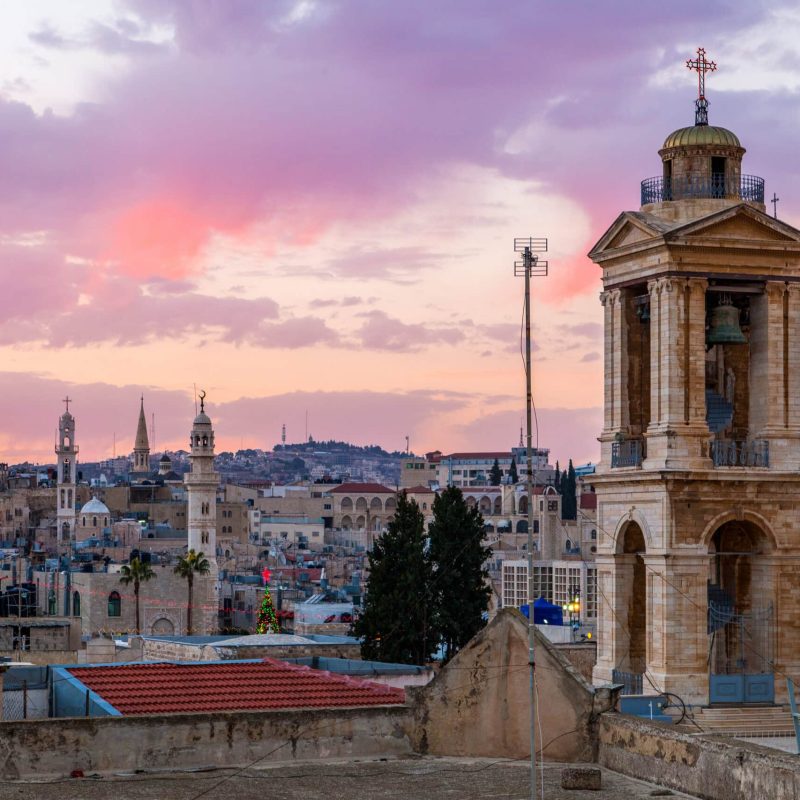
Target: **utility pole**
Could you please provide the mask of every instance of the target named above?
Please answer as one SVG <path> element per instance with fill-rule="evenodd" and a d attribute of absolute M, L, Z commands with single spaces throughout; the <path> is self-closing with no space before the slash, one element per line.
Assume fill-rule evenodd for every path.
<path fill-rule="evenodd" d="M 534 494 L 532 393 L 530 301 L 531 278 L 548 276 L 548 261 L 542 261 L 536 253 L 547 252 L 548 242 L 546 238 L 515 238 L 514 243 L 514 251 L 522 254 L 522 261 L 514 261 L 514 276 L 524 276 L 525 323 L 526 420 L 527 424 L 527 471 L 526 482 L 528 501 L 527 510 L 528 524 L 527 539 L 528 583 L 528 628 L 530 711 L 530 799 L 535 800 L 540 796 L 537 789 L 536 744 L 536 721 L 537 711 L 535 677 L 535 631 L 533 597 Z"/>

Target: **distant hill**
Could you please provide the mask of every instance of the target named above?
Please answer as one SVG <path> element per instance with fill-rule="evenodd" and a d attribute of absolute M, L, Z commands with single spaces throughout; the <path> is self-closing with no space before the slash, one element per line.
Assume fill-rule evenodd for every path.
<path fill-rule="evenodd" d="M 345 452 L 355 455 L 376 456 L 380 457 L 395 458 L 405 457 L 407 453 L 400 451 L 389 452 L 377 445 L 358 446 L 347 442 L 334 440 L 316 441 L 312 438 L 308 442 L 289 444 L 276 444 L 272 451 L 276 453 L 287 451 L 295 453 L 300 452 Z"/>

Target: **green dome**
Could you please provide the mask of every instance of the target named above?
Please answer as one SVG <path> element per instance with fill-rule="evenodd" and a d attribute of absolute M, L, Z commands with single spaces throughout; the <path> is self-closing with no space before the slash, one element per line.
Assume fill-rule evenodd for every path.
<path fill-rule="evenodd" d="M 684 146 L 703 145 L 717 145 L 735 147 L 742 147 L 739 139 L 733 132 L 721 127 L 706 125 L 696 125 L 676 130 L 667 137 L 662 149 Z"/>

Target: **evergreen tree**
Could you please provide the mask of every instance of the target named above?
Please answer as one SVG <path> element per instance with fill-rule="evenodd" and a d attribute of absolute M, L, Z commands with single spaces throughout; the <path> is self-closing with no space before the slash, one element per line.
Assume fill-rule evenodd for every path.
<path fill-rule="evenodd" d="M 562 497 L 562 519 L 567 520 L 573 520 L 577 519 L 577 482 L 574 468 L 571 458 L 568 465 L 568 469 L 563 472 L 561 480 L 560 490 Z"/>
<path fill-rule="evenodd" d="M 501 482 L 502 478 L 502 471 L 500 467 L 499 462 L 496 457 L 489 474 L 490 482 L 491 486 L 499 486 Z"/>
<path fill-rule="evenodd" d="M 509 471 L 510 481 L 512 485 L 516 485 L 519 481 L 518 473 L 517 468 L 516 462 L 513 456 L 512 459 Z"/>
<path fill-rule="evenodd" d="M 555 467 L 554 483 L 555 489 L 560 489 L 560 485 L 561 477 L 559 461 L 557 459 Z"/>
<path fill-rule="evenodd" d="M 274 607 L 269 587 L 269 582 L 271 575 L 269 569 L 265 568 L 261 575 L 265 583 L 263 596 L 257 619 L 256 634 L 263 634 L 272 633 L 277 634 L 281 632 L 280 627 Z"/>
<path fill-rule="evenodd" d="M 366 595 L 363 612 L 353 626 L 354 635 L 362 638 L 361 652 L 364 659 L 402 663 L 422 664 L 428 661 L 436 651 L 439 635 L 432 627 L 432 611 L 430 602 L 431 576 L 431 565 L 425 550 L 424 518 L 416 502 L 409 499 L 403 493 L 398 495 L 397 509 L 385 532 L 377 538 L 369 555 L 369 573 L 365 589 Z"/>
<path fill-rule="evenodd" d="M 459 487 L 448 487 L 432 502 L 433 520 L 429 527 L 429 556 L 433 566 L 433 592 L 436 628 L 440 632 L 446 662 L 485 625 L 483 615 L 487 610 L 491 591 L 488 581 L 488 573 L 484 566 L 492 550 L 483 546 L 484 522 L 478 509 L 468 507 Z"/>

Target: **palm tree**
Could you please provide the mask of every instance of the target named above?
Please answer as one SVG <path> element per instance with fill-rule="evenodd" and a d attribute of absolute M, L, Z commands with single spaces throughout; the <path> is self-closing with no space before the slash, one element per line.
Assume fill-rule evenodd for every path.
<path fill-rule="evenodd" d="M 210 564 L 204 555 L 202 551 L 196 552 L 191 548 L 186 555 L 180 558 L 174 570 L 175 573 L 187 580 L 188 588 L 187 619 L 187 635 L 192 635 L 192 602 L 194 577 L 195 573 L 202 574 L 207 574 L 210 570 Z"/>
<path fill-rule="evenodd" d="M 149 564 L 142 561 L 139 556 L 132 558 L 129 565 L 122 565 L 121 572 L 120 582 L 125 585 L 133 584 L 135 600 L 135 630 L 136 634 L 140 634 L 140 610 L 139 595 L 141 583 L 156 577 L 156 575 Z"/>

